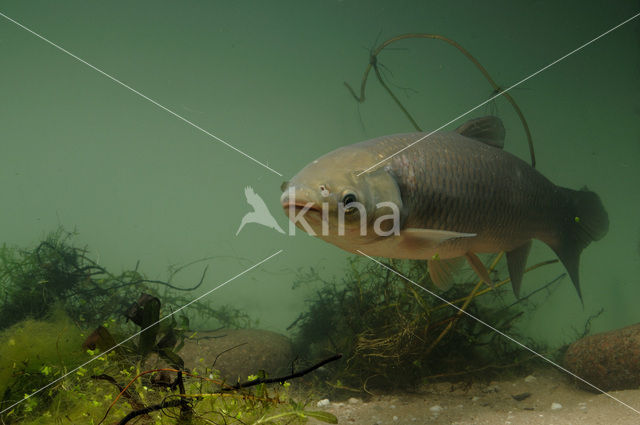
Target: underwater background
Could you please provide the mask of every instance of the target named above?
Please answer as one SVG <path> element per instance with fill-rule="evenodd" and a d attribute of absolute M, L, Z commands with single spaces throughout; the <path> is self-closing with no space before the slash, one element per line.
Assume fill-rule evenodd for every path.
<path fill-rule="evenodd" d="M 0 16 L 0 242 L 12 246 L 32 246 L 57 227 L 78 231 L 77 242 L 88 247 L 95 261 L 112 270 L 132 269 L 137 262 L 150 279 L 166 279 L 168 267 L 210 256 L 207 278 L 195 298 L 279 250 L 280 255 L 208 296 L 213 305 L 233 305 L 257 319 L 261 328 L 282 332 L 303 310 L 313 287 L 291 290 L 296 271 L 313 266 L 329 277 L 344 274 L 349 254 L 299 231 L 293 237 L 253 223 L 235 235 L 243 215 L 249 211 L 243 188 L 253 186 L 286 231 L 288 224 L 279 204 L 280 184 L 313 159 L 338 147 L 386 134 L 412 131 L 411 125 L 373 78 L 368 82 L 366 103 L 357 104 L 342 82 L 358 87 L 372 48 L 387 38 L 412 31 L 447 35 L 470 51 L 503 87 L 510 86 L 633 15 L 639 8 L 638 1 L 488 1 L 315 1 L 179 1 L 61 1 L 0 1 L 0 12 L 281 173 L 280 177 Z M 584 307 L 568 279 L 521 324 L 522 333 L 551 346 L 570 342 L 591 314 L 605 310 L 591 325 L 594 333 L 637 323 L 640 290 L 640 20 L 635 19 L 510 91 L 528 119 L 536 149 L 537 169 L 558 185 L 577 189 L 585 185 L 600 195 L 610 217 L 610 233 L 584 251 L 580 270 Z M 434 129 L 487 99 L 493 91 L 473 65 L 451 46 L 433 40 L 406 40 L 378 57 L 395 92 L 424 129 Z M 528 161 L 526 138 L 518 117 L 502 98 L 449 126 L 454 128 L 468 118 L 496 113 L 508 129 L 505 149 Z M 526 274 L 522 293 L 529 293 L 565 272 L 560 263 Z M 535 241 L 529 264 L 556 257 L 548 247 Z M 190 288 L 201 276 L 202 266 L 181 273 L 180 284 Z"/>

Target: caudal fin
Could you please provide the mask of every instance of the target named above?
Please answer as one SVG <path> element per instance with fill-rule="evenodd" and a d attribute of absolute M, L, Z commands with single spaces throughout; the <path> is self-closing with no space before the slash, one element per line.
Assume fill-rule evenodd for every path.
<path fill-rule="evenodd" d="M 598 195 L 586 188 L 577 191 L 570 189 L 561 188 L 566 197 L 565 208 L 562 208 L 560 222 L 560 232 L 558 241 L 551 246 L 567 270 L 581 300 L 582 300 L 579 278 L 579 258 L 582 251 L 593 241 L 597 241 L 606 235 L 609 227 L 608 215 Z"/>

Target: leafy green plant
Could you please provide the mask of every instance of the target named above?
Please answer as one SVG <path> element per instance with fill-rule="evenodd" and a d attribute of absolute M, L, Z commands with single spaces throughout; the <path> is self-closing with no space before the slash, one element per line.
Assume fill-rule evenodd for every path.
<path fill-rule="evenodd" d="M 306 410 L 306 404 L 295 401 L 289 396 L 290 377 L 272 380 L 260 372 L 247 382 L 230 385 L 219 379 L 219 372 L 211 367 L 197 367 L 187 371 L 178 353 L 190 324 L 189 318 L 181 313 L 161 321 L 162 317 L 189 301 L 170 281 L 181 268 L 171 271 L 168 282 L 147 279 L 136 269 L 115 275 L 89 258 L 87 250 L 71 246 L 72 234 L 59 230 L 31 249 L 1 247 L 0 259 L 0 410 L 9 409 L 0 416 L 0 423 L 28 425 L 61 424 L 100 424 L 108 416 L 110 423 L 117 417 L 123 425 L 134 416 L 139 423 L 170 424 L 236 424 L 267 423 L 278 424 L 303 422 L 312 417 L 335 424 L 335 417 L 326 413 Z M 252 323 L 248 315 L 231 307 L 212 308 L 202 302 L 194 305 L 195 313 L 214 318 L 218 325 L 225 327 L 242 327 Z M 169 366 L 150 370 L 146 369 L 152 354 L 157 354 Z M 138 330 L 145 330 L 137 338 L 117 344 Z"/>
<path fill-rule="evenodd" d="M 324 279 L 313 269 L 299 275 L 294 287 L 313 282 L 321 282 L 320 288 L 308 304 L 308 309 L 297 321 L 294 327 L 296 348 L 302 357 L 315 357 L 337 352 L 344 353 L 345 360 L 328 366 L 323 379 L 337 390 L 361 391 L 370 388 L 411 388 L 425 381 L 447 377 L 489 376 L 498 369 L 518 366 L 523 362 L 531 360 L 531 356 L 486 327 L 392 272 L 372 262 L 354 258 L 349 260 L 347 271 L 341 278 Z M 526 297 L 510 306 L 504 304 L 503 286 L 508 279 L 485 289 L 474 283 L 458 283 L 445 293 L 440 293 L 430 281 L 425 262 L 413 261 L 391 261 L 389 267 L 424 287 L 436 292 L 463 310 L 503 331 L 516 335 L 513 325 L 523 314 Z M 536 347 L 535 343 L 520 336 L 529 346 Z"/>

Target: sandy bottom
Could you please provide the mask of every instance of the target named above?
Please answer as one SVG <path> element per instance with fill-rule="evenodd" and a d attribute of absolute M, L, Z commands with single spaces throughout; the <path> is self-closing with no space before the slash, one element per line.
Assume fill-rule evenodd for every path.
<path fill-rule="evenodd" d="M 613 425 L 640 424 L 640 390 L 617 391 L 609 393 L 615 400 L 606 395 L 587 392 L 576 388 L 562 372 L 544 369 L 536 371 L 529 376 L 484 384 L 441 383 L 430 385 L 418 394 L 377 395 L 366 400 L 355 398 L 342 402 L 320 401 L 319 410 L 325 410 L 337 415 L 340 424 L 366 425 L 387 424 L 452 424 L 463 425 L 496 424 L 595 425 Z M 525 397 L 525 393 L 531 394 L 518 402 L 513 396 Z M 310 424 L 321 423 L 311 419 Z"/>

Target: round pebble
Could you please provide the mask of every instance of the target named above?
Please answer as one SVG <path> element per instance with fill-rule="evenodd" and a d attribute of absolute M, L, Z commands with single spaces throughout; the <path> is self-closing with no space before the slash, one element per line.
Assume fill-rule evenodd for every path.
<path fill-rule="evenodd" d="M 323 399 L 317 402 L 317 407 L 326 407 L 330 405 L 330 400 L 328 399 Z"/>

